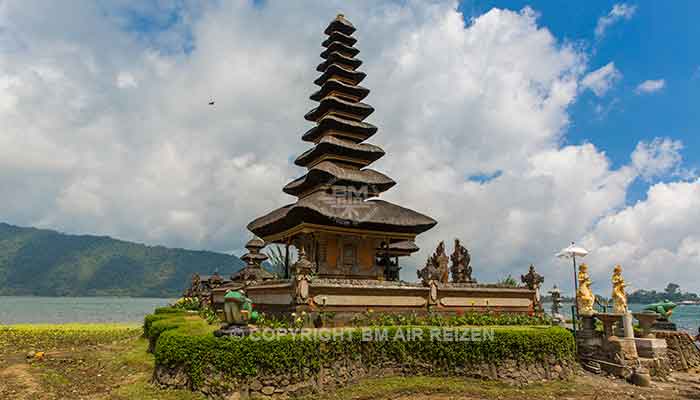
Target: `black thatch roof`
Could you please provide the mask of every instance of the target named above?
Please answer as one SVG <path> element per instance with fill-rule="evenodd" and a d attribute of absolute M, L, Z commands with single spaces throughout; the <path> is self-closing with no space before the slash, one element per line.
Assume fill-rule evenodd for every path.
<path fill-rule="evenodd" d="M 345 68 L 337 64 L 330 64 L 321 76 L 314 81 L 315 85 L 322 86 L 325 82 L 334 77 L 340 77 L 350 84 L 355 85 L 359 84 L 366 77 L 366 73 Z"/>
<path fill-rule="evenodd" d="M 342 54 L 338 52 L 334 52 L 329 55 L 328 59 L 319 64 L 316 69 L 319 72 L 323 72 L 332 64 L 338 64 L 345 67 L 353 70 L 357 69 L 361 64 L 362 66 L 362 61 L 353 57 L 349 57 Z"/>
<path fill-rule="evenodd" d="M 324 33 L 328 35 L 332 34 L 334 32 L 341 32 L 345 34 L 350 35 L 355 32 L 356 29 L 351 22 L 346 19 L 343 14 L 338 14 L 335 19 L 331 22 L 325 30 Z"/>
<path fill-rule="evenodd" d="M 322 43 L 322 47 L 330 48 L 333 42 L 338 42 L 347 46 L 352 47 L 358 41 L 354 37 L 347 35 L 337 31 L 330 33 L 329 37 Z"/>
<path fill-rule="evenodd" d="M 303 134 L 302 139 L 305 141 L 314 142 L 324 135 L 326 131 L 333 130 L 335 136 L 341 136 L 346 139 L 356 142 L 361 142 L 372 136 L 376 132 L 378 128 L 371 124 L 364 122 L 349 120 L 336 115 L 326 115 L 316 122 L 319 124 Z M 342 131 L 352 135 L 341 135 Z"/>
<path fill-rule="evenodd" d="M 349 57 L 353 57 L 360 53 L 360 50 L 352 46 L 349 46 L 337 41 L 330 43 L 327 49 L 323 51 L 320 55 L 322 59 L 327 59 L 330 54 L 334 52 L 338 52 L 343 54 Z"/>
<path fill-rule="evenodd" d="M 324 155 L 331 156 L 339 156 L 351 158 L 354 161 L 342 161 L 345 162 L 350 162 L 359 166 L 365 166 L 370 164 L 383 156 L 386 153 L 379 147 L 374 145 L 363 143 L 356 143 L 331 136 L 326 136 L 321 139 L 317 145 L 303 153 L 295 160 L 295 164 L 301 166 L 306 166 Z"/>
<path fill-rule="evenodd" d="M 366 200 L 392 187 L 395 183 L 391 178 L 371 169 L 362 169 L 384 155 L 384 151 L 379 147 L 362 142 L 377 132 L 377 127 L 362 121 L 374 111 L 373 107 L 361 102 L 369 93 L 368 89 L 357 85 L 366 77 L 366 73 L 356 70 L 363 62 L 354 58 L 360 51 L 354 47 L 356 39 L 351 36 L 355 29 L 344 17 L 338 16 L 326 29 L 327 39 L 321 44 L 327 49 L 320 54 L 324 60 L 317 68 L 322 74 L 313 82 L 320 87 L 310 98 L 320 102 L 318 106 L 304 116 L 307 120 L 316 122 L 316 126 L 303 134 L 303 140 L 313 142 L 316 146 L 297 157 L 295 164 L 309 168 L 307 174 L 287 184 L 283 190 L 287 193 L 301 198 L 297 202 L 275 210 L 251 222 L 247 227 L 255 234 L 264 238 L 273 236 L 305 223 L 331 227 L 335 226 L 388 233 L 417 235 L 433 227 L 437 223 L 432 218 L 408 209 L 377 199 Z M 393 243 L 389 250 L 398 255 L 406 255 L 418 250 L 414 243 Z M 347 187 L 345 197 L 333 190 L 322 190 L 337 187 Z"/>
<path fill-rule="evenodd" d="M 361 121 L 374 112 L 374 108 L 368 104 L 360 102 L 349 101 L 335 95 L 330 95 L 321 99 L 319 106 L 308 112 L 304 117 L 307 120 L 316 122 L 321 117 L 331 111 L 338 111 L 353 116 L 355 120 Z"/>
<path fill-rule="evenodd" d="M 387 232 L 419 234 L 435 226 L 437 222 L 430 217 L 400 206 L 378 199 L 366 200 L 356 204 L 342 204 L 331 194 L 323 192 L 317 192 L 306 197 L 299 199 L 296 203 L 288 205 L 273 211 L 253 221 L 248 225 L 248 229 L 260 237 L 265 237 L 277 234 L 304 223 Z"/>
<path fill-rule="evenodd" d="M 291 182 L 284 187 L 284 192 L 291 195 L 299 195 L 306 191 L 319 185 L 327 184 L 330 185 L 351 186 L 359 188 L 364 187 L 368 187 L 371 191 L 370 195 L 376 195 L 387 190 L 396 184 L 391 178 L 374 170 L 370 169 L 357 170 L 341 167 L 332 162 L 324 161 L 312 167 L 307 174 Z"/>
<path fill-rule="evenodd" d="M 321 88 L 310 96 L 310 99 L 317 101 L 321 101 L 325 97 L 332 93 L 341 94 L 355 99 L 355 101 L 360 101 L 366 97 L 369 93 L 369 89 L 356 85 L 350 85 L 339 80 L 335 79 L 330 79 L 325 82 Z"/>

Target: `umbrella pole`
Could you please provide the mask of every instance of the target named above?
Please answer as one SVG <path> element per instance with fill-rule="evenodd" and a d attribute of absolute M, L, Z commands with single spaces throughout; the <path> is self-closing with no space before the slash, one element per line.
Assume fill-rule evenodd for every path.
<path fill-rule="evenodd" d="M 574 283 L 574 303 L 573 310 L 574 308 L 573 320 L 574 332 L 576 329 L 576 324 L 578 320 L 578 306 L 577 302 L 578 288 L 577 268 L 576 263 L 576 258 L 575 253 L 572 257 L 573 261 Z"/>

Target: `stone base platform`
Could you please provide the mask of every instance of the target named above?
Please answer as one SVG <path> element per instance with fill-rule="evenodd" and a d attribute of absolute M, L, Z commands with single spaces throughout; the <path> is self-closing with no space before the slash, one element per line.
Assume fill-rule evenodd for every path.
<path fill-rule="evenodd" d="M 435 283 L 428 287 L 416 283 L 322 278 L 310 279 L 300 279 L 270 281 L 245 287 L 246 295 L 253 301 L 256 310 L 271 314 L 281 314 L 304 311 L 308 313 L 319 312 L 333 313 L 337 322 L 346 322 L 355 315 L 370 310 L 381 313 L 412 313 L 421 314 L 431 312 L 454 314 L 469 312 L 490 312 L 524 314 L 530 314 L 534 311 L 535 292 L 526 288 L 517 288 L 478 284 L 443 284 Z M 213 291 L 213 304 L 223 302 L 223 297 L 229 288 L 224 286 Z"/>
<path fill-rule="evenodd" d="M 665 339 L 637 338 L 636 337 L 635 341 L 637 352 L 639 357 L 648 358 L 658 358 L 667 356 L 667 344 Z"/>

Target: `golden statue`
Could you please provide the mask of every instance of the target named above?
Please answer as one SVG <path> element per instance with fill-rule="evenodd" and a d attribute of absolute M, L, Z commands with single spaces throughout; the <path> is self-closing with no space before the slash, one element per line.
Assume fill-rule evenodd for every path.
<path fill-rule="evenodd" d="M 581 264 L 579 268 L 578 277 L 579 286 L 577 294 L 577 304 L 579 315 L 586 315 L 590 316 L 594 313 L 593 304 L 594 306 L 595 298 L 591 289 L 591 281 L 588 272 L 588 266 L 585 264 Z"/>
<path fill-rule="evenodd" d="M 612 298 L 614 302 L 613 312 L 618 313 L 626 313 L 628 309 L 627 306 L 627 297 L 625 291 L 625 282 L 622 276 L 622 268 L 620 265 L 616 265 L 611 279 L 613 287 L 612 294 Z"/>

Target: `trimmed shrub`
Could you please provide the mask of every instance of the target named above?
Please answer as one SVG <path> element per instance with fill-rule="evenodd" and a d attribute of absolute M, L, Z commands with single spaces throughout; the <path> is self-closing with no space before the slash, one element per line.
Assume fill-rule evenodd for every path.
<path fill-rule="evenodd" d="M 182 365 L 196 387 L 202 383 L 204 367 L 211 366 L 231 377 L 243 377 L 264 374 L 278 374 L 301 373 L 306 368 L 313 372 L 318 372 L 322 366 L 344 359 L 361 361 L 368 366 L 380 366 L 386 363 L 395 363 L 408 367 L 429 365 L 447 372 L 480 362 L 495 363 L 506 360 L 527 361 L 545 361 L 551 359 L 574 359 L 574 338 L 567 330 L 557 327 L 495 327 L 483 329 L 494 334 L 489 340 L 471 341 L 435 341 L 431 335 L 438 328 L 423 326 L 399 326 L 368 328 L 353 328 L 342 330 L 342 339 L 331 335 L 327 337 L 288 335 L 277 336 L 272 340 L 265 340 L 258 334 L 245 338 L 217 338 L 201 327 L 207 323 L 186 320 L 183 316 L 175 315 L 165 319 L 152 320 L 145 334 L 155 343 L 156 364 L 173 367 Z M 474 331 L 467 327 L 445 328 L 458 338 Z M 366 335 L 376 329 L 386 334 L 387 340 L 368 340 Z M 414 335 L 412 340 L 395 340 L 407 334 Z"/>

